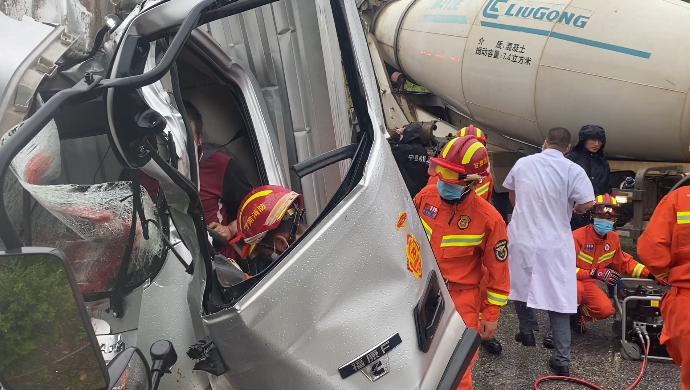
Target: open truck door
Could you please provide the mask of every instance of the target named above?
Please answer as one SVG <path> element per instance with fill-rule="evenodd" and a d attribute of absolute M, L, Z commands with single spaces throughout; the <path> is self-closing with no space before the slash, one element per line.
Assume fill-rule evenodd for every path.
<path fill-rule="evenodd" d="M 108 275 L 127 275 L 131 264 L 144 264 L 122 285 L 115 276 L 105 293 L 112 312 L 124 318 L 134 314 L 138 328 L 135 342 L 142 345 L 165 337 L 180 351 L 189 351 L 177 366 L 182 376 L 197 376 L 193 385 L 203 385 L 203 371 L 208 372 L 212 386 L 219 389 L 266 388 L 318 389 L 352 388 L 455 389 L 480 344 L 477 332 L 465 327 L 448 294 L 421 223 L 386 142 L 378 95 L 364 36 L 354 4 L 336 0 L 330 2 L 347 81 L 359 128 L 355 143 L 289 167 L 299 178 L 342 160 L 351 159 L 350 169 L 330 202 L 301 238 L 279 257 L 239 284 L 225 288 L 218 282 L 199 196 L 198 158 L 182 98 L 193 82 L 187 78 L 194 70 L 234 92 L 246 125 L 257 184 L 287 185 L 287 171 L 276 154 L 277 142 L 252 74 L 240 62 L 225 55 L 202 32 L 193 30 L 200 24 L 262 5 L 266 0 L 228 2 L 175 0 L 142 4 L 111 32 L 115 49 L 107 72 L 86 74 L 70 87 L 35 96 L 27 119 L 7 134 L 0 149 L 0 182 L 4 180 L 15 156 L 32 153 L 24 148 L 55 125 L 61 134 L 60 123 L 75 105 L 91 104 L 100 115 L 100 125 L 81 129 L 83 138 L 91 131 L 107 138 L 117 162 L 129 172 L 132 180 L 114 187 L 131 193 L 116 207 L 131 220 L 119 228 L 126 246 L 112 264 Z M 0 236 L 7 250 L 24 246 L 23 240 L 13 227 L 5 207 L 0 208 Z M 155 202 L 140 184 L 143 173 L 160 183 Z M 165 388 L 185 388 L 175 376 L 168 376 Z M 138 291 L 140 303 L 134 311 L 125 302 Z M 4 94 L 17 92 L 17 84 L 8 86 Z M 170 291 L 159 288 L 173 282 Z M 171 219 L 169 231 L 163 224 Z"/>

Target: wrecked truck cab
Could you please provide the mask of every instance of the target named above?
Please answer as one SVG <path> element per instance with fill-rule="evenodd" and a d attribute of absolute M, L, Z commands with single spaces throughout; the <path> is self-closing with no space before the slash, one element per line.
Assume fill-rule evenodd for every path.
<path fill-rule="evenodd" d="M 144 346 L 158 339 L 169 339 L 178 350 L 190 352 L 177 366 L 181 376 L 194 377 L 194 386 L 221 388 L 276 388 L 309 389 L 349 388 L 454 389 L 469 364 L 480 342 L 476 331 L 466 328 L 447 292 L 419 218 L 387 146 L 370 59 L 354 4 L 334 0 L 330 3 L 347 82 L 359 128 L 354 143 L 288 167 L 280 154 L 281 146 L 256 79 L 248 66 L 226 54 L 205 32 L 195 28 L 201 23 L 265 4 L 254 1 L 225 2 L 176 0 L 142 4 L 112 32 L 113 55 L 100 72 L 91 72 L 70 83 L 71 68 L 45 75 L 32 92 L 26 113 L 6 116 L 16 121 L 5 133 L 0 151 L 0 179 L 10 171 L 47 212 L 73 232 L 97 230 L 114 215 L 61 207 L 71 192 L 63 193 L 53 208 L 40 191 L 119 189 L 106 195 L 122 224 L 106 228 L 123 248 L 110 258 L 107 274 L 116 276 L 98 301 L 117 316 L 100 318 L 132 333 L 126 342 Z M 218 281 L 199 196 L 198 159 L 183 101 L 189 99 L 212 121 L 208 133 L 216 143 L 231 140 L 240 128 L 246 133 L 232 144 L 253 185 L 289 185 L 290 172 L 302 178 L 338 161 L 351 161 L 341 184 L 302 237 L 272 263 L 234 286 L 224 287 Z M 37 145 L 55 145 L 55 141 L 38 141 L 51 134 L 59 139 L 60 164 L 62 179 L 47 175 L 34 183 L 22 175 L 22 161 L 36 161 Z M 8 250 L 26 245 L 31 234 L 18 235 L 5 208 L 0 209 L 0 237 Z M 14 110 L 27 71 L 17 71 L 2 97 L 2 111 Z M 135 284 L 122 282 L 139 257 L 152 259 Z M 184 388 L 185 380 L 169 376 L 166 388 Z M 158 186 L 156 192 L 147 187 L 142 177 L 150 177 Z M 73 259 L 84 261 L 84 255 L 76 251 Z"/>

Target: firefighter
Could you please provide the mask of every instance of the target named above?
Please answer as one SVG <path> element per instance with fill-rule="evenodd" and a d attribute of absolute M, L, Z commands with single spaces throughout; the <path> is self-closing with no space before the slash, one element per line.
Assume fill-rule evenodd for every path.
<path fill-rule="evenodd" d="M 619 271 L 634 278 L 641 278 L 656 279 L 644 265 L 634 260 L 632 256 L 621 249 L 619 236 L 613 229 L 614 224 L 620 213 L 619 206 L 616 199 L 607 194 L 596 196 L 594 205 L 591 211 L 591 224 L 576 230 L 573 234 L 575 242 L 576 254 L 576 265 L 579 314 L 575 315 L 576 330 L 583 334 L 586 329 L 586 323 L 605 319 L 614 314 L 615 310 L 607 294 L 596 284 L 597 279 L 608 285 L 615 285 L 621 278 Z"/>
<path fill-rule="evenodd" d="M 475 192 L 486 201 L 491 202 L 491 198 L 493 191 L 493 182 L 489 167 L 487 164 L 486 170 L 487 176 L 481 178 L 475 188 Z M 470 126 L 461 129 L 456 135 L 456 137 L 474 136 L 486 147 L 486 134 L 471 124 Z M 496 355 L 500 355 L 502 351 L 502 346 L 499 340 L 494 337 L 487 340 L 482 340 L 481 344 L 487 352 Z M 484 277 L 482 278 L 480 286 L 481 302 L 485 302 L 487 297 L 486 288 L 488 277 L 485 267 L 482 267 Z M 428 185 L 436 185 L 438 180 L 437 176 L 431 176 Z M 484 308 L 482 304 L 481 311 L 483 314 Z M 483 317 L 480 312 L 480 319 Z"/>
<path fill-rule="evenodd" d="M 661 336 L 660 342 L 666 345 L 669 354 L 676 364 L 681 367 L 680 371 L 682 390 L 690 390 L 690 309 L 690 239 L 690 187 L 682 187 L 666 195 L 657 206 L 647 227 L 638 242 L 638 255 L 650 272 L 658 278 L 667 279 L 672 288 L 662 299 L 660 307 L 664 325 Z"/>
<path fill-rule="evenodd" d="M 486 174 L 489 162 L 488 151 L 476 137 L 466 136 L 452 139 L 440 150 L 440 155 L 430 159 L 429 174 L 439 177 L 436 186 L 426 186 L 415 198 L 415 204 L 456 308 L 468 327 L 478 330 L 484 341 L 493 338 L 501 308 L 507 303 L 510 284 L 506 225 L 497 210 L 477 195 L 474 188 Z M 480 284 L 485 266 L 487 273 L 487 297 L 480 303 Z M 471 366 L 463 378 L 458 389 L 472 389 Z M 478 316 L 484 306 L 481 322 Z M 477 359 L 475 354 L 471 364 Z"/>
<path fill-rule="evenodd" d="M 235 242 L 240 238 L 245 242 L 242 251 L 241 258 L 249 260 L 250 275 L 255 275 L 275 260 L 304 233 L 307 227 L 304 221 L 305 210 L 303 204 L 303 196 L 284 187 L 272 185 L 264 185 L 253 190 L 244 198 L 240 205 L 237 216 L 239 232 Z"/>

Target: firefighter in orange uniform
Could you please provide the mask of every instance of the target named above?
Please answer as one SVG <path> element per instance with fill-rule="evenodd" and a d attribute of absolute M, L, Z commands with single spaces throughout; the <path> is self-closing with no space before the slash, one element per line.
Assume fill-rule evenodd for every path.
<path fill-rule="evenodd" d="M 594 205 L 591 211 L 592 223 L 573 232 L 576 251 L 576 263 L 579 315 L 576 315 L 575 327 L 583 334 L 586 329 L 586 323 L 605 319 L 614 314 L 615 310 L 607 294 L 595 282 L 599 280 L 609 285 L 616 285 L 621 278 L 620 272 L 635 278 L 643 278 L 656 279 L 644 265 L 634 260 L 632 256 L 621 249 L 619 235 L 612 230 L 616 219 L 620 215 L 618 202 L 608 194 L 596 196 Z"/>
<path fill-rule="evenodd" d="M 476 185 L 488 172 L 488 151 L 476 137 L 467 136 L 452 139 L 442 149 L 439 156 L 430 159 L 429 173 L 438 177 L 437 186 L 426 186 L 415 198 L 415 203 L 441 271 L 448 284 L 448 288 L 456 308 L 468 327 L 477 329 L 484 340 L 490 340 L 496 331 L 500 310 L 508 301 L 510 282 L 508 263 L 507 232 L 505 223 L 496 209 L 478 196 L 474 190 Z M 487 271 L 487 298 L 481 303 L 480 282 L 483 276 L 483 266 Z M 472 389 L 471 366 L 463 378 L 458 389 Z M 479 317 L 482 306 L 486 307 L 481 322 Z M 475 354 L 472 363 L 477 359 Z"/>
<path fill-rule="evenodd" d="M 491 202 L 491 197 L 493 193 L 493 179 L 487 164 L 486 171 L 488 176 L 482 177 L 475 187 L 475 192 L 486 201 Z M 456 137 L 474 136 L 486 147 L 486 134 L 471 124 L 470 126 L 461 129 L 456 135 Z M 482 345 L 487 352 L 496 355 L 500 355 L 502 351 L 502 346 L 499 340 L 495 338 L 486 340 L 482 340 Z M 488 281 L 488 274 L 484 266 L 482 267 L 484 276 L 481 281 L 480 287 L 481 301 L 485 303 L 487 296 L 486 288 Z M 437 186 L 438 177 L 431 175 L 428 184 L 429 185 Z M 484 310 L 484 305 L 481 306 L 480 319 Z"/>
<path fill-rule="evenodd" d="M 682 390 L 690 390 L 690 309 L 690 239 L 690 187 L 681 187 L 665 196 L 657 206 L 646 229 L 638 241 L 638 255 L 650 272 L 658 278 L 668 279 L 672 289 L 663 298 L 660 306 L 664 325 L 660 340 L 667 348 L 675 363 L 681 367 L 680 371 Z"/>

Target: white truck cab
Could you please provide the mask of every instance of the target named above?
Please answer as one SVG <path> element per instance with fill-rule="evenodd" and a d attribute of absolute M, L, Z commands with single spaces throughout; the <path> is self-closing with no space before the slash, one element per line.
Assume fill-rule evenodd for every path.
<path fill-rule="evenodd" d="M 67 255 L 94 325 L 99 324 L 102 351 L 109 358 L 126 347 L 137 346 L 145 350 L 158 339 L 168 339 L 181 354 L 171 374 L 163 377 L 161 387 L 167 389 L 432 389 L 455 389 L 479 345 L 478 332 L 465 327 L 450 298 L 418 216 L 388 147 L 379 97 L 364 34 L 353 1 L 318 1 L 330 11 L 357 126 L 350 144 L 288 166 L 281 150 L 287 147 L 273 125 L 265 98 L 250 65 L 228 55 L 200 25 L 264 5 L 270 0 L 173 0 L 141 2 L 122 22 L 115 16 L 108 17 L 101 49 L 76 60 L 70 51 L 75 39 L 61 27 L 50 27 L 28 20 L 1 24 L 1 29 L 34 31 L 34 51 L 24 50 L 25 59 L 16 62 L 0 101 L 0 181 L 6 184 L 0 202 L 0 237 L 7 252 L 33 246 L 58 248 Z M 228 287 L 220 284 L 199 196 L 198 157 L 183 99 L 193 102 L 205 116 L 204 137 L 228 145 L 254 187 L 266 184 L 294 186 L 289 176 L 302 178 L 345 160 L 348 167 L 327 204 L 312 217 L 308 231 L 276 260 L 257 269 L 247 280 Z M 145 176 L 157 184 L 147 187 Z M 287 106 L 301 103 L 284 99 Z"/>

